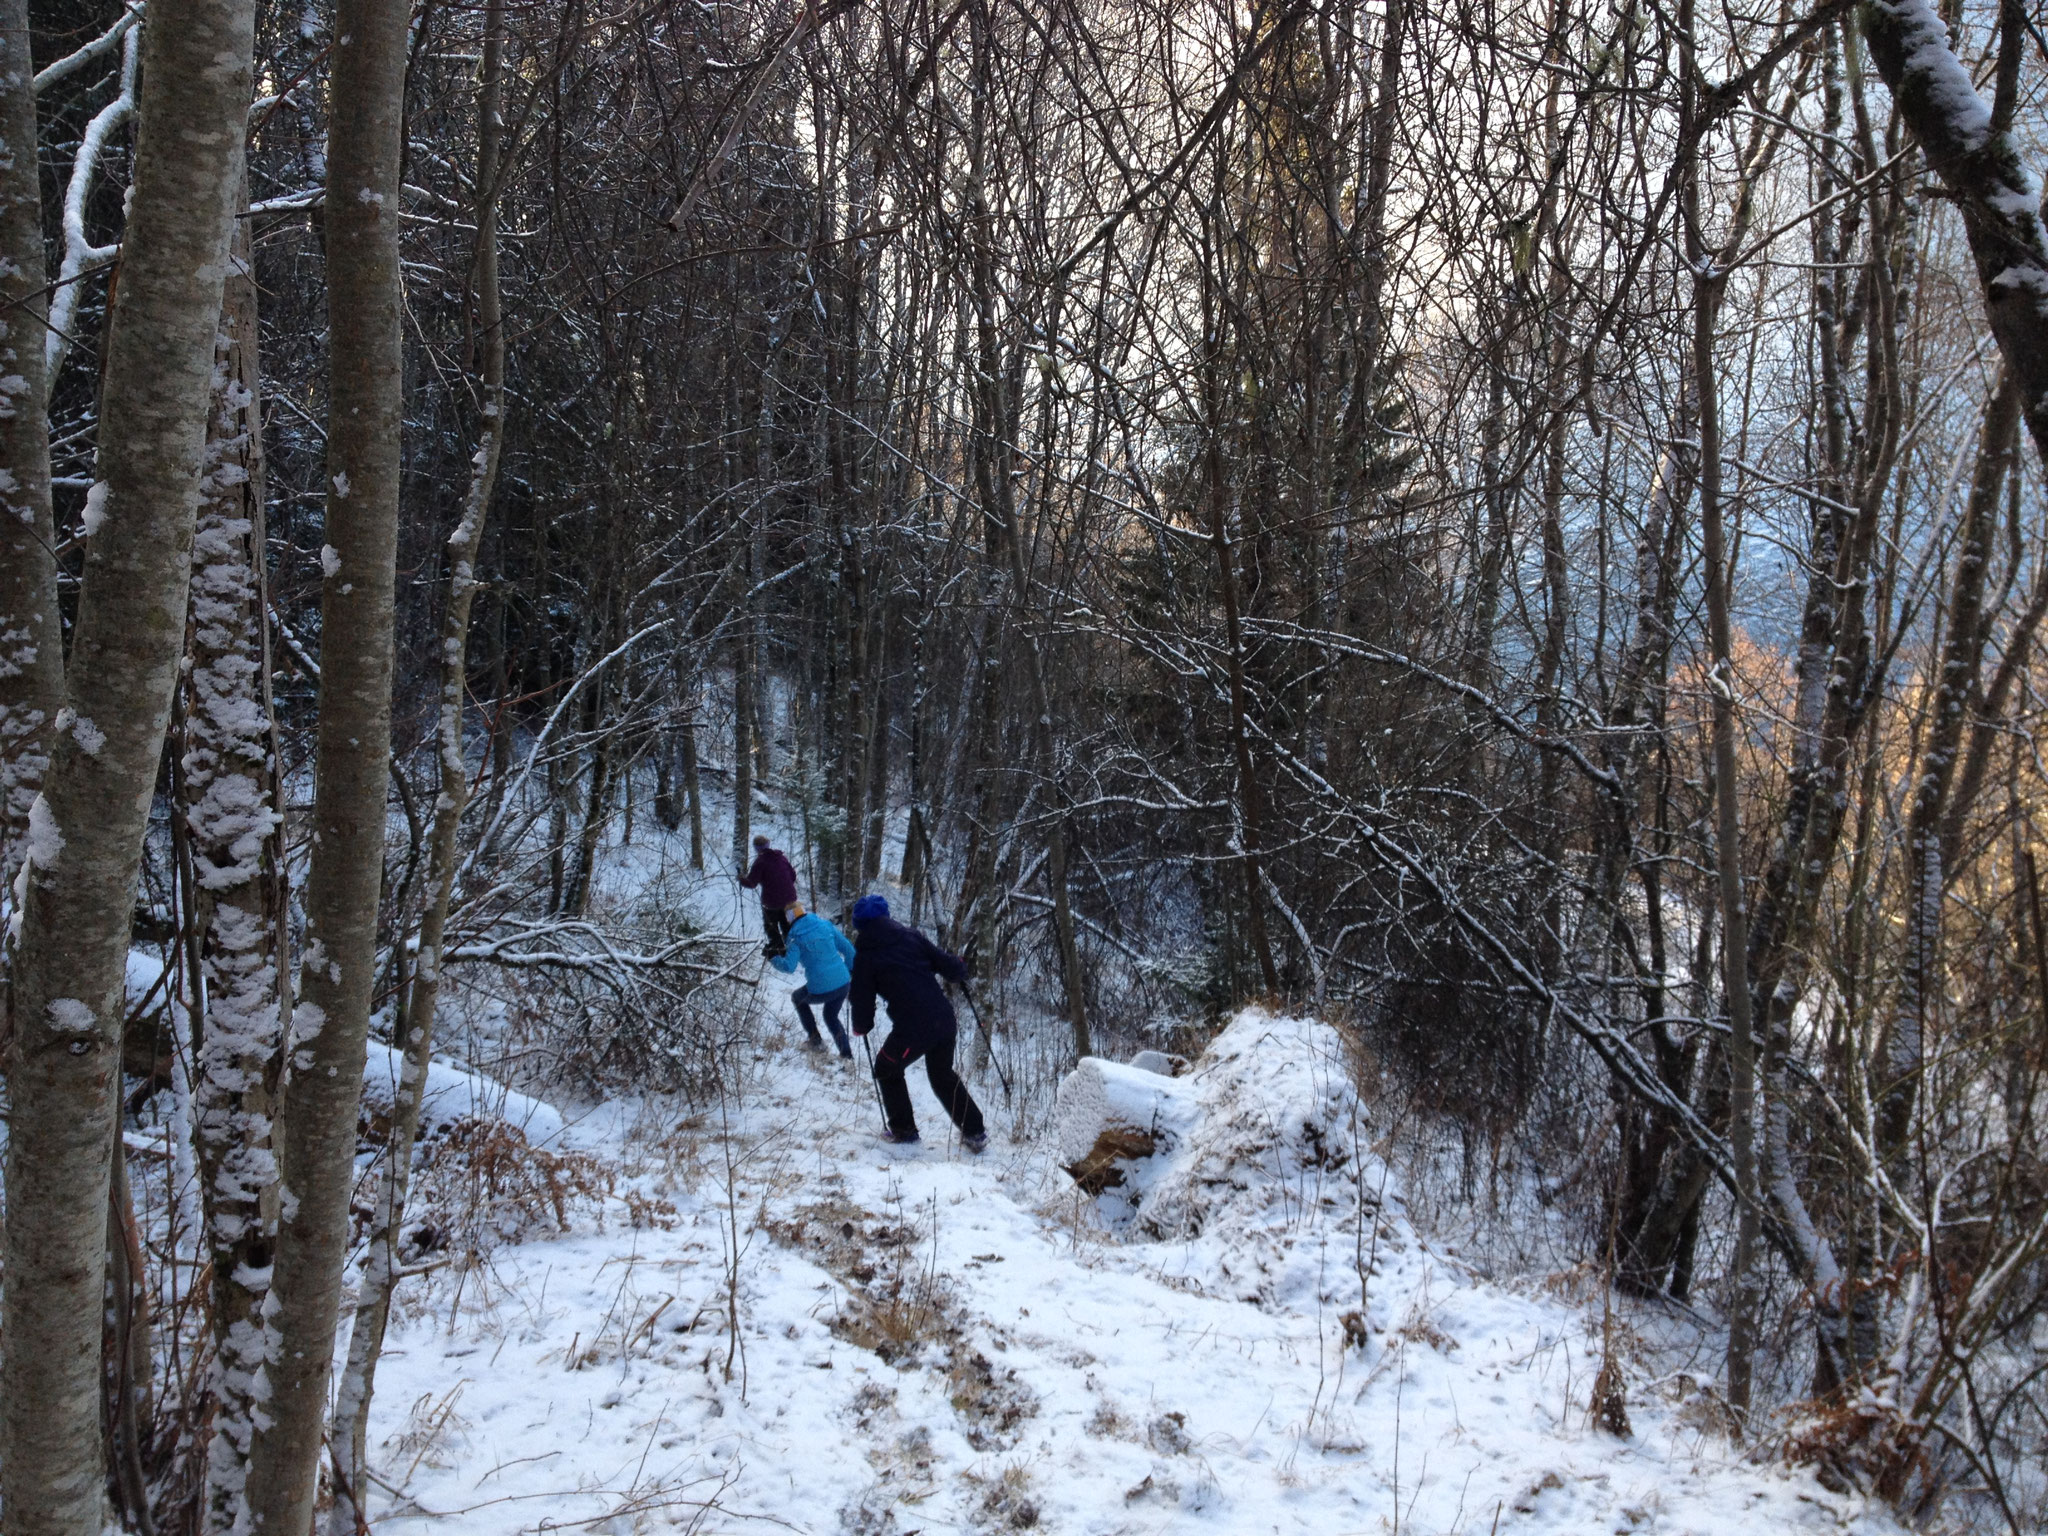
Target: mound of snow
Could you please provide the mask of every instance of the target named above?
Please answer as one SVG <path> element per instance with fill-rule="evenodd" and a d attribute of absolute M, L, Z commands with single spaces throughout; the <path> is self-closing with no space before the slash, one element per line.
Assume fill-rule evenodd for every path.
<path fill-rule="evenodd" d="M 463 1119 L 494 1119 L 519 1128 L 530 1144 L 545 1146 L 560 1142 L 566 1125 L 561 1114 L 550 1105 L 510 1089 L 490 1079 L 438 1060 L 430 1061 L 427 1086 L 422 1103 L 420 1134 L 424 1137 Z M 389 1122 L 403 1065 L 403 1053 L 374 1039 L 369 1043 L 362 1097 L 363 1114 Z"/>
<path fill-rule="evenodd" d="M 1354 1251 L 1404 1250 L 1412 1240 L 1384 1166 L 1364 1146 L 1364 1114 L 1353 1087 L 1344 1042 L 1335 1029 L 1318 1020 L 1276 1016 L 1256 1008 L 1240 1013 L 1181 1078 L 1163 1078 L 1132 1066 L 1085 1059 L 1059 1088 L 1057 1118 L 1060 1163 L 1092 1194 L 1106 1227 L 1133 1241 L 1184 1245 L 1203 1288 L 1268 1305 L 1313 1305 L 1333 1260 L 1348 1267 Z"/>

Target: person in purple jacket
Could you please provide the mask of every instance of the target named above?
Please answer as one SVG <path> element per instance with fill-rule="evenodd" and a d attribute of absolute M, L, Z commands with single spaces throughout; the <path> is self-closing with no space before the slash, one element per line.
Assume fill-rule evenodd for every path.
<path fill-rule="evenodd" d="M 772 847 L 766 835 L 756 835 L 753 839 L 755 857 L 751 867 L 740 879 L 743 889 L 759 889 L 764 929 L 768 942 L 764 952 L 771 958 L 784 952 L 790 923 L 785 910 L 797 901 L 797 881 L 795 869 L 785 855 Z"/>

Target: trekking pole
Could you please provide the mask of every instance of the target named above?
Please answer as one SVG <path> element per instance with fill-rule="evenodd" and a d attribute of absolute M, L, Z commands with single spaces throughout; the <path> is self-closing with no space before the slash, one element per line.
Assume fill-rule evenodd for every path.
<path fill-rule="evenodd" d="M 888 1112 L 880 1091 L 879 1081 L 875 1073 L 875 1066 L 870 1037 L 864 1033 L 861 1037 L 868 1062 L 871 1087 L 881 1113 L 885 1132 L 889 1129 Z"/>
<path fill-rule="evenodd" d="M 990 1061 L 994 1067 L 1003 1090 L 1006 1103 L 1012 1099 L 1012 1086 L 1004 1070 L 994 1046 L 992 1035 L 982 1018 L 967 983 L 961 981 L 959 985 L 961 994 L 968 1006 L 969 1011 L 988 1044 Z"/>

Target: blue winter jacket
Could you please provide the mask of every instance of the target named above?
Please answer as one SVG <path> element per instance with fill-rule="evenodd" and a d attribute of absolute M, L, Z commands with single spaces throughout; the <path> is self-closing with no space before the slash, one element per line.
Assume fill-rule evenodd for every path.
<path fill-rule="evenodd" d="M 938 981 L 942 977 L 963 984 L 967 977 L 966 965 L 915 930 L 885 918 L 857 924 L 851 995 L 854 1033 L 865 1036 L 873 1027 L 876 996 L 886 1002 L 893 1025 L 909 1038 L 935 1041 L 957 1033 L 957 1018 Z"/>
<path fill-rule="evenodd" d="M 849 967 L 855 959 L 855 948 L 832 923 L 815 913 L 805 913 L 788 930 L 786 953 L 771 957 L 770 963 L 784 974 L 795 974 L 801 964 L 807 990 L 815 996 L 823 996 L 848 985 L 851 978 Z"/>

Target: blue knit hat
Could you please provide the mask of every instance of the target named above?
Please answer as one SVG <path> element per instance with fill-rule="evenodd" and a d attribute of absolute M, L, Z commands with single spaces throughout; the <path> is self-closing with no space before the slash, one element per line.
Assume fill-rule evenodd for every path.
<path fill-rule="evenodd" d="M 870 894 L 859 897 L 852 910 L 852 920 L 856 924 L 887 918 L 889 914 L 888 903 L 883 896 L 876 894 Z"/>

